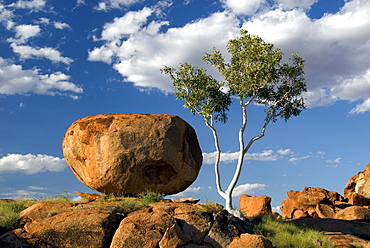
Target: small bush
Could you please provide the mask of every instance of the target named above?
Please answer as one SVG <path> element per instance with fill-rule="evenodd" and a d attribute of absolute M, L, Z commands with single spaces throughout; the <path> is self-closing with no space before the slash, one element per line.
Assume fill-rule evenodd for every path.
<path fill-rule="evenodd" d="M 19 214 L 20 212 L 28 207 L 34 203 L 34 201 L 0 201 L 0 226 L 6 229 L 7 230 L 12 230 L 17 228 L 19 224 L 20 219 Z"/>
<path fill-rule="evenodd" d="M 139 194 L 139 198 L 140 198 L 143 205 L 144 206 L 148 206 L 152 203 L 154 203 L 159 201 L 164 198 L 164 194 L 152 192 L 147 192 Z"/>
<path fill-rule="evenodd" d="M 333 247 L 330 240 L 329 240 L 321 233 L 317 231 L 307 228 L 301 228 L 296 226 L 292 223 L 276 219 L 276 217 L 272 215 L 264 215 L 254 221 L 257 223 L 253 225 L 253 229 L 254 233 L 262 235 L 269 239 L 273 244 L 275 246 L 281 248 L 308 248 L 325 247 L 329 248 Z"/>
<path fill-rule="evenodd" d="M 216 219 L 216 217 L 225 213 L 225 210 L 223 206 L 217 203 L 213 202 L 207 202 L 199 206 L 199 209 L 198 213 L 205 212 L 207 212 L 213 215 L 214 219 Z"/>
<path fill-rule="evenodd" d="M 120 202 L 120 203 L 114 207 L 113 211 L 123 213 L 129 213 L 137 210 L 143 207 L 143 204 L 139 201 L 135 199 L 125 199 L 121 201 Z"/>

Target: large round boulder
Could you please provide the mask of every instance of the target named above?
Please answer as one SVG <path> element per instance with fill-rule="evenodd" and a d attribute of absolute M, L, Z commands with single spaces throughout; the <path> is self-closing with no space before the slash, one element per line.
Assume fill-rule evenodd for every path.
<path fill-rule="evenodd" d="M 76 121 L 68 129 L 65 134 L 62 146 L 65 159 L 78 179 L 88 187 L 105 194 L 135 194 L 147 191 L 169 194 L 173 194 L 183 191 L 197 178 L 202 162 L 202 153 L 194 129 L 186 122 L 179 117 L 174 115 L 124 114 L 101 115 L 89 116 Z"/>

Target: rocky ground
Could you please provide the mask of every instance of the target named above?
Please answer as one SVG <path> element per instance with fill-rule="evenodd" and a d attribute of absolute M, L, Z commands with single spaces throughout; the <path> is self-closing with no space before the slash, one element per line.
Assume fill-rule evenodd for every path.
<path fill-rule="evenodd" d="M 5 233 L 0 236 L 0 247 L 4 248 L 13 247 L 34 248 L 38 247 L 43 248 L 68 247 L 74 248 L 99 247 L 115 248 L 124 247 L 128 248 L 149 247 L 157 248 L 182 247 L 211 247 L 218 248 L 225 247 L 232 248 L 243 247 L 264 248 L 273 247 L 272 243 L 262 236 L 249 234 L 251 222 L 228 217 L 217 204 L 205 206 L 193 203 L 179 203 L 167 200 L 160 202 L 154 203 L 127 214 L 125 208 L 120 202 L 107 202 L 63 203 L 41 202 L 35 204 L 21 212 L 22 222 L 20 228 Z M 363 221 L 343 220 L 327 218 L 300 218 L 285 220 L 290 221 L 299 226 L 309 227 L 321 231 L 326 234 L 336 247 L 369 247 L 370 233 L 370 224 Z M 315 247 L 322 247 L 319 242 Z"/>

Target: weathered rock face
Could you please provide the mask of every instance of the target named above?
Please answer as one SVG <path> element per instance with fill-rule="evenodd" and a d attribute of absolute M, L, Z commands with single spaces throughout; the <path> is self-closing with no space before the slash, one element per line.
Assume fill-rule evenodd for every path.
<path fill-rule="evenodd" d="M 258 216 L 262 214 L 271 214 L 272 210 L 271 209 L 271 197 L 265 196 L 261 196 L 259 197 L 255 196 L 251 196 L 244 194 L 240 196 L 239 207 L 239 209 L 243 214 L 246 218 L 252 218 Z"/>
<path fill-rule="evenodd" d="M 291 191 L 287 192 L 288 198 L 283 201 L 281 209 L 283 217 L 288 218 L 316 217 L 319 217 L 318 210 L 320 214 L 324 213 L 324 207 L 326 207 L 321 204 L 330 205 L 340 205 L 341 202 L 343 202 L 343 197 L 338 193 L 333 191 L 329 191 L 321 188 L 304 187 L 301 192 L 297 191 Z M 325 208 L 325 211 L 328 212 L 328 208 Z"/>
<path fill-rule="evenodd" d="M 78 179 L 88 187 L 105 194 L 132 194 L 149 191 L 167 194 L 173 194 L 183 191 L 197 178 L 202 162 L 202 153 L 194 129 L 179 117 L 172 115 L 122 114 L 101 115 L 89 116 L 76 121 L 68 129 L 65 134 L 62 146 L 65 159 Z"/>
<path fill-rule="evenodd" d="M 344 197 L 348 199 L 348 203 L 353 205 L 364 206 L 370 206 L 370 164 L 368 164 L 365 169 L 365 170 L 360 172 L 356 175 L 352 176 L 347 184 L 344 189 Z"/>

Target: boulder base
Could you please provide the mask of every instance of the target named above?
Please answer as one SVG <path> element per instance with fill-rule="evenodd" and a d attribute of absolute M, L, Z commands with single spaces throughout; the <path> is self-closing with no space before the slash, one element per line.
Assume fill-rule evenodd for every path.
<path fill-rule="evenodd" d="M 78 179 L 88 187 L 105 194 L 135 194 L 147 191 L 169 194 L 173 194 L 183 191 L 197 178 L 202 162 L 202 153 L 194 129 L 186 122 L 176 115 L 121 114 L 101 115 L 89 116 L 76 121 L 68 129 L 65 134 L 62 146 L 65 159 Z"/>

